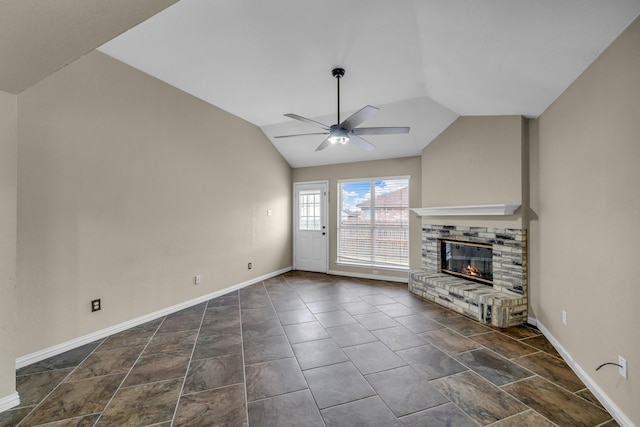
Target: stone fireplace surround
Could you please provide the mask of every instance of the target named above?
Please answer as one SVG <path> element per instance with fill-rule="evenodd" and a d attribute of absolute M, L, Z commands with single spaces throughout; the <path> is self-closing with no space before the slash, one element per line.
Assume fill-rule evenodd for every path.
<path fill-rule="evenodd" d="M 499 327 L 507 327 L 527 323 L 527 230 L 517 229 L 444 225 L 430 225 L 424 224 L 422 230 L 422 269 L 410 271 L 409 291 L 416 295 L 444 306 L 481 322 Z M 445 239 L 477 243 L 491 244 L 493 252 L 493 287 L 450 275 L 441 272 L 440 239 Z"/>

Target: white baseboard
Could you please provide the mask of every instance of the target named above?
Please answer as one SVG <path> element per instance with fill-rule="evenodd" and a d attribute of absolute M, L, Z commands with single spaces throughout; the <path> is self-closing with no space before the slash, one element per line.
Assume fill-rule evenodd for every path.
<path fill-rule="evenodd" d="M 404 283 L 408 283 L 408 270 L 407 272 L 407 276 L 406 278 L 390 276 L 377 275 L 361 273 L 340 271 L 334 270 L 329 270 L 327 274 L 341 276 L 361 278 L 377 280 L 391 281 L 396 282 Z"/>
<path fill-rule="evenodd" d="M 537 319 L 536 319 L 532 317 L 528 317 L 527 319 L 527 323 L 533 326 L 537 326 Z"/>
<path fill-rule="evenodd" d="M 613 417 L 620 426 L 625 427 L 637 427 L 623 412 L 615 403 L 597 384 L 589 375 L 558 342 L 553 336 L 544 326 L 540 321 L 534 320 L 537 327 L 560 354 L 568 365 Z"/>
<path fill-rule="evenodd" d="M 125 330 L 173 313 L 223 295 L 281 274 L 291 271 L 292 267 L 288 267 L 223 289 L 156 311 L 127 321 L 71 340 L 24 356 L 16 358 L 16 369 L 18 369 L 48 358 L 54 356 Z"/>
<path fill-rule="evenodd" d="M 19 393 L 16 391 L 11 394 L 7 396 L 0 398 L 0 413 L 1 413 L 14 407 L 18 406 L 20 403 Z"/>

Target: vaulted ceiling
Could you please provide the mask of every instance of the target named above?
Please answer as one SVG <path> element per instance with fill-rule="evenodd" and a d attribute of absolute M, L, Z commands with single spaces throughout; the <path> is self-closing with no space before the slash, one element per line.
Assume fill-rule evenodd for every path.
<path fill-rule="evenodd" d="M 181 0 L 171 6 L 172 0 L 65 1 L 1 0 L 0 29 L 0 89 L 16 93 L 64 65 L 137 23 L 145 21 L 102 45 L 98 50 L 259 126 L 292 166 L 297 167 L 416 155 L 460 115 L 540 115 L 640 13 L 640 0 L 526 0 L 336 0 L 314 1 L 286 0 Z M 294 113 L 330 125 L 336 123 L 336 82 L 329 71 L 339 65 L 347 70 L 341 82 L 341 115 L 342 119 L 369 103 L 381 109 L 362 126 L 411 126 L 409 135 L 366 136 L 378 149 L 367 153 L 349 144 L 314 152 L 324 136 L 274 139 L 275 135 L 316 132 L 311 125 L 283 117 L 284 113 Z M 17 59 L 23 60 L 17 67 L 5 65 Z M 6 24 L 13 28 L 8 41 Z"/>
<path fill-rule="evenodd" d="M 12 93 L 19 93 L 86 53 L 159 12 L 177 0 L 23 0 L 0 0 L 0 90 Z"/>

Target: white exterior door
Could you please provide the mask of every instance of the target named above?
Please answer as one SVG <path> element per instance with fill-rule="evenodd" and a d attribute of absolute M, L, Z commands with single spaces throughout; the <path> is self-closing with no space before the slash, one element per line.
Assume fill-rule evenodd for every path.
<path fill-rule="evenodd" d="M 315 182 L 294 183 L 294 269 L 298 270 L 320 272 L 326 273 L 328 269 L 328 194 L 328 181 Z"/>

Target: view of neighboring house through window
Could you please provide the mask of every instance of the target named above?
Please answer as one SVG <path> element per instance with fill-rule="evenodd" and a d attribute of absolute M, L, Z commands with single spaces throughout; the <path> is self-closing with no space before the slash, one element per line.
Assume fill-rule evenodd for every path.
<path fill-rule="evenodd" d="M 363 180 L 338 180 L 339 204 L 338 239 L 338 263 L 380 267 L 409 268 L 409 177 L 395 177 L 393 178 L 378 178 Z"/>

